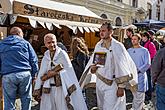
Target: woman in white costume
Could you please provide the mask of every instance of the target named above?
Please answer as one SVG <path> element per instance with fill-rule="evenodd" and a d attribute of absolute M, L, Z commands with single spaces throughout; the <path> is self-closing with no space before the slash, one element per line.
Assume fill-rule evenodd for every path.
<path fill-rule="evenodd" d="M 66 52 L 61 49 L 57 46 L 57 43 L 55 35 L 50 33 L 45 35 L 44 40 L 45 45 L 48 49 L 45 53 L 41 63 L 41 65 L 39 73 L 37 77 L 33 95 L 34 95 L 35 98 L 39 100 L 40 98 L 40 110 L 87 110 L 87 107 L 85 102 L 80 88 L 71 63 L 69 58 Z M 60 65 L 64 66 L 62 70 L 57 72 L 53 71 L 53 68 L 60 64 Z M 52 73 L 54 74 L 55 72 L 55 76 L 51 77 L 49 77 Z M 43 76 L 47 79 L 46 80 L 42 80 Z"/>

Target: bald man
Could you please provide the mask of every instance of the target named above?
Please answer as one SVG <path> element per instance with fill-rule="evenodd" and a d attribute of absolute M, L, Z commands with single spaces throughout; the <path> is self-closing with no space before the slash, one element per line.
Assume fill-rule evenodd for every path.
<path fill-rule="evenodd" d="M 53 34 L 50 33 L 45 35 L 44 40 L 45 45 L 48 49 L 45 53 L 41 63 L 41 65 L 36 81 L 34 89 L 34 96 L 39 99 L 41 98 L 40 105 L 40 110 L 87 110 L 87 107 L 83 98 L 82 92 L 80 88 L 73 68 L 70 60 L 67 53 L 63 50 L 57 46 L 57 43 L 56 36 Z M 63 67 L 63 69 L 62 70 L 58 72 L 54 72 L 52 69 L 58 65 L 62 65 Z M 52 72 L 56 74 L 55 76 L 47 78 L 46 80 L 42 80 L 42 77 L 46 75 L 47 76 L 52 73 Z M 42 89 L 42 94 L 40 94 L 41 92 Z"/>
<path fill-rule="evenodd" d="M 37 73 L 38 69 L 38 60 L 35 52 L 30 44 L 30 43 L 23 39 L 23 33 L 21 28 L 17 27 L 13 27 L 10 31 L 10 35 L 0 42 L 0 74 L 2 77 L 2 81 L 4 100 L 4 110 L 15 110 L 15 104 L 16 96 L 18 95 L 21 100 L 21 106 L 22 106 L 21 110 L 31 110 L 32 87 L 32 80 L 35 79 L 35 74 Z"/>

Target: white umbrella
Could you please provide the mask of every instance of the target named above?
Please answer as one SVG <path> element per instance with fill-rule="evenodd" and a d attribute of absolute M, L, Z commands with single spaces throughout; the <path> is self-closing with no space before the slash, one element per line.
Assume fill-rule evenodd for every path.
<path fill-rule="evenodd" d="M 138 28 L 134 25 L 132 24 L 130 25 L 125 26 L 121 27 L 124 29 L 133 28 L 131 29 L 136 29 Z"/>
<path fill-rule="evenodd" d="M 163 28 L 162 28 L 155 33 L 157 33 L 161 35 L 165 35 L 165 27 Z"/>

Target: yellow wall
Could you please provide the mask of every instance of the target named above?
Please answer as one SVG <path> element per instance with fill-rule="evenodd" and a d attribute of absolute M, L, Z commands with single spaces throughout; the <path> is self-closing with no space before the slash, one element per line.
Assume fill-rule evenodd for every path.
<path fill-rule="evenodd" d="M 89 33 L 85 32 L 85 38 L 86 44 L 87 44 L 89 49 L 94 49 L 94 48 L 96 44 L 99 40 L 100 38 L 95 36 L 95 33 L 91 32 Z"/>

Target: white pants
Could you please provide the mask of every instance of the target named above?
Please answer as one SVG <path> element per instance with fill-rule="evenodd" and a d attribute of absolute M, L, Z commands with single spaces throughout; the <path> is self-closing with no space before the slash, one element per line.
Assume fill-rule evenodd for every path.
<path fill-rule="evenodd" d="M 134 92 L 133 95 L 133 102 L 132 106 L 133 110 L 142 110 L 144 101 L 145 99 L 145 92 Z"/>
<path fill-rule="evenodd" d="M 117 88 L 118 88 L 114 80 L 113 83 L 111 86 L 107 85 L 104 83 L 100 81 L 98 81 L 97 80 L 96 85 L 97 101 L 99 110 L 126 110 L 126 100 L 125 95 L 122 97 L 117 97 L 116 92 L 117 94 Z"/>
<path fill-rule="evenodd" d="M 48 94 L 43 93 L 41 98 L 40 109 L 41 110 L 68 110 L 66 104 L 65 98 L 63 93 L 62 91 L 62 87 L 56 87 L 54 85 L 51 89 L 51 92 Z"/>

